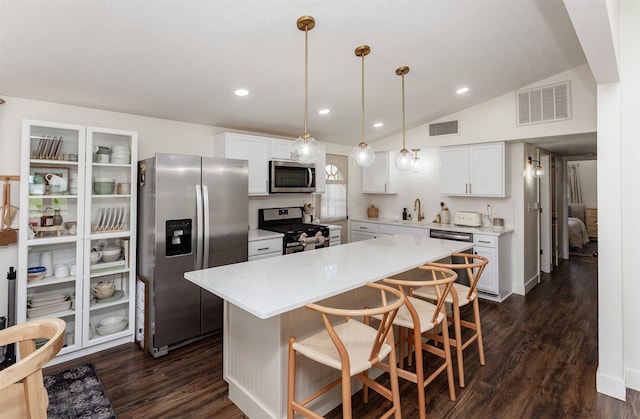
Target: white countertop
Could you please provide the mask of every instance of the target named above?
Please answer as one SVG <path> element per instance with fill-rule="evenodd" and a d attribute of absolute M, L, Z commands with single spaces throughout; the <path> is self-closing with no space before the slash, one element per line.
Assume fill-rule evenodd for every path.
<path fill-rule="evenodd" d="M 249 242 L 253 241 L 266 240 L 276 238 L 280 238 L 284 237 L 284 234 L 276 232 L 258 229 L 249 230 L 248 240 Z"/>
<path fill-rule="evenodd" d="M 259 318 L 266 319 L 323 299 L 363 286 L 368 282 L 376 281 L 414 268 L 426 262 L 438 260 L 457 252 L 472 248 L 471 243 L 402 235 L 390 235 L 384 237 L 326 248 L 240 263 L 184 273 L 185 278 Z"/>
<path fill-rule="evenodd" d="M 479 234 L 484 234 L 498 236 L 514 232 L 512 227 L 506 227 L 502 230 L 494 230 L 493 227 L 468 227 L 451 224 L 446 224 L 423 221 L 419 222 L 415 221 L 409 221 L 386 218 L 377 218 L 377 219 L 362 217 L 364 218 L 351 218 L 351 221 L 370 222 L 380 224 L 386 224 L 400 226 L 405 226 L 429 229 L 460 232 Z"/>

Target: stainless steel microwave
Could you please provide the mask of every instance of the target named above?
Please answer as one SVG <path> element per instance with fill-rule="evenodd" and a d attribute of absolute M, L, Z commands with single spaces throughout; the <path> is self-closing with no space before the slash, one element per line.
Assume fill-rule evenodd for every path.
<path fill-rule="evenodd" d="M 310 193 L 315 192 L 315 165 L 307 165 L 289 161 L 270 161 L 270 193 Z"/>

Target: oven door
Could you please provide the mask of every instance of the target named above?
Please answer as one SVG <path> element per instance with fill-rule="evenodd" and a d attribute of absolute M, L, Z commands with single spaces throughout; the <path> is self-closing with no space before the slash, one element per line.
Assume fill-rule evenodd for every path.
<path fill-rule="evenodd" d="M 270 193 L 308 193 L 315 192 L 315 165 L 305 165 L 293 162 L 281 161 L 270 161 Z"/>

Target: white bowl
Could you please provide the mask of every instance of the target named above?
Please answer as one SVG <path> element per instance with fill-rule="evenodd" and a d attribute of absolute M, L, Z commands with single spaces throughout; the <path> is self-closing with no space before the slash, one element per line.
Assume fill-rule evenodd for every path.
<path fill-rule="evenodd" d="M 120 259 L 122 250 L 120 246 L 117 246 L 113 245 L 115 246 L 110 246 L 101 250 L 102 256 L 102 261 L 105 262 L 112 262 Z"/>
<path fill-rule="evenodd" d="M 108 317 L 101 320 L 100 321 L 96 327 L 100 327 L 111 326 L 126 322 L 126 318 L 122 316 L 111 316 L 113 317 Z"/>

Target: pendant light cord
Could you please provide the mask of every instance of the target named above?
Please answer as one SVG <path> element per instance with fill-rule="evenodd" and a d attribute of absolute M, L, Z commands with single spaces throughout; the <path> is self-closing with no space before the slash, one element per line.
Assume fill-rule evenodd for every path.
<path fill-rule="evenodd" d="M 365 93 L 364 70 L 364 60 L 365 56 L 364 52 L 361 56 L 362 61 L 361 78 L 362 98 L 361 96 L 362 101 L 361 106 L 362 104 L 362 109 L 361 130 L 361 145 L 364 144 L 365 140 L 364 130 L 365 106 Z"/>
<path fill-rule="evenodd" d="M 405 138 L 406 134 L 405 123 L 405 80 L 404 78 L 405 74 L 403 73 L 401 77 L 402 77 L 402 116 L 403 138 L 403 152 L 406 153 L 406 145 Z"/>
<path fill-rule="evenodd" d="M 305 25 L 305 94 L 304 117 L 304 135 L 305 141 L 308 136 L 307 125 L 308 101 L 308 25 Z"/>

